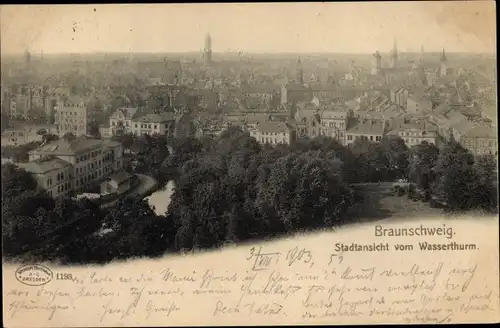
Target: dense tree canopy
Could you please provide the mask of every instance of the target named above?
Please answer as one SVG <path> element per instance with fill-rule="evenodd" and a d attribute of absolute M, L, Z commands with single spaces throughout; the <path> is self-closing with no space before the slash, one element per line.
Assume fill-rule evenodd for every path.
<path fill-rule="evenodd" d="M 135 149 L 133 156 L 137 163 L 134 171 L 152 175 L 164 186 L 168 180 L 174 179 L 176 186 L 166 215 L 156 215 L 145 200 L 122 199 L 110 208 L 101 208 L 90 200 L 52 199 L 37 187 L 36 182 L 30 174 L 10 164 L 2 165 L 2 222 L 5 256 L 68 262 L 102 262 L 133 256 L 157 256 L 165 253 L 202 248 L 211 248 L 238 241 L 276 236 L 312 228 L 334 226 L 350 220 L 346 213 L 356 200 L 351 184 L 395 180 L 407 176 L 415 186 L 445 201 L 451 210 L 465 210 L 479 208 L 490 211 L 497 208 L 497 182 L 496 159 L 491 156 L 474 157 L 456 142 L 447 143 L 440 148 L 424 143 L 408 149 L 399 138 L 383 139 L 379 144 L 363 140 L 346 147 L 331 138 L 299 139 L 291 145 L 262 145 L 241 128 L 229 128 L 217 138 L 192 138 L 170 139 L 163 136 L 121 136 L 125 148 Z"/>

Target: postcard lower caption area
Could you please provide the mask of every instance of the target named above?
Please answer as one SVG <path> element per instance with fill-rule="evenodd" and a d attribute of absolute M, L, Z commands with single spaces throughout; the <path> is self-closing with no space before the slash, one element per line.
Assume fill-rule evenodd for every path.
<path fill-rule="evenodd" d="M 280 242 L 249 245 L 207 253 L 158 259 L 142 259 L 102 266 L 72 267 L 60 267 L 42 264 L 20 266 L 4 265 L 4 317 L 8 326 L 104 326 L 264 324 L 339 324 L 492 322 L 499 320 L 498 243 L 498 220 L 487 223 L 470 223 L 461 228 L 451 223 L 455 230 L 454 234 L 410 235 L 405 223 L 404 230 L 386 230 L 385 236 L 372 225 L 332 232 L 324 232 L 311 236 L 291 237 Z M 415 231 L 425 226 L 416 225 Z M 436 227 L 440 225 L 425 223 Z"/>

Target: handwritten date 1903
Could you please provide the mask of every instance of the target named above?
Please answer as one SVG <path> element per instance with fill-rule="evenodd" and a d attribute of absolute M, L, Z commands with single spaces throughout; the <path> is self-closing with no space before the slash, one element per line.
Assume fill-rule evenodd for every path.
<path fill-rule="evenodd" d="M 298 262 L 302 262 L 308 264 L 311 268 L 314 264 L 312 253 L 312 252 L 304 248 L 299 249 L 299 247 L 295 246 L 295 247 L 290 249 L 286 254 L 286 258 L 288 262 L 288 266 L 292 266 L 294 263 Z"/>

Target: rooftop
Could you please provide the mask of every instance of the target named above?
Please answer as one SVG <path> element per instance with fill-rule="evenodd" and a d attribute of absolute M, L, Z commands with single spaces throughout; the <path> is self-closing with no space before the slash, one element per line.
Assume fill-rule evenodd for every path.
<path fill-rule="evenodd" d="M 467 137 L 478 138 L 484 138 L 497 139 L 497 134 L 495 130 L 491 127 L 483 126 L 476 126 L 468 131 L 465 136 Z"/>
<path fill-rule="evenodd" d="M 266 113 L 254 113 L 250 114 L 247 114 L 246 117 L 246 122 L 250 124 L 254 124 L 263 122 L 268 121 L 269 121 L 270 117 L 270 114 Z"/>
<path fill-rule="evenodd" d="M 175 120 L 174 115 L 174 113 L 168 112 L 163 112 L 165 113 L 155 114 L 153 113 L 142 116 L 134 120 L 135 122 L 156 123 L 161 123 L 165 122 L 174 121 Z"/>
<path fill-rule="evenodd" d="M 313 84 L 309 86 L 311 90 L 316 91 L 334 91 L 336 90 L 336 86 L 332 84 Z"/>
<path fill-rule="evenodd" d="M 242 93 L 273 93 L 277 90 L 279 90 L 279 86 L 278 86 L 274 84 L 254 84 L 252 85 L 244 84 L 240 86 L 240 88 Z"/>
<path fill-rule="evenodd" d="M 31 173 L 36 174 L 43 174 L 55 170 L 59 170 L 70 166 L 70 163 L 67 162 L 58 158 L 49 158 L 47 159 L 40 159 L 24 163 L 18 163 L 17 165 L 22 168 Z"/>
<path fill-rule="evenodd" d="M 320 114 L 322 119 L 343 119 L 347 118 L 348 114 L 348 112 L 347 110 L 343 110 L 337 111 L 330 109 L 325 109 Z"/>
<path fill-rule="evenodd" d="M 466 116 L 461 113 L 462 112 L 452 110 L 446 113 L 446 117 L 450 120 L 452 124 L 456 124 L 460 122 L 467 121 L 467 120 Z"/>
<path fill-rule="evenodd" d="M 289 128 L 287 124 L 283 122 L 277 121 L 266 121 L 258 124 L 257 128 L 260 132 L 267 133 L 289 133 Z"/>
<path fill-rule="evenodd" d="M 61 102 L 64 106 L 69 107 L 83 107 L 85 106 L 85 102 L 83 98 L 79 96 L 71 95 L 70 96 L 62 100 Z"/>
<path fill-rule="evenodd" d="M 58 140 L 47 143 L 42 145 L 36 149 L 32 150 L 30 154 L 62 155 L 71 155 L 85 151 L 97 148 L 104 148 L 115 147 L 121 144 L 114 141 L 94 138 L 90 138 L 86 136 L 80 136 L 73 139 L 65 138 L 64 137 Z"/>
<path fill-rule="evenodd" d="M 359 121 L 359 120 L 352 126 L 347 130 L 347 133 L 354 134 L 365 134 L 382 135 L 384 132 L 385 128 L 385 124 L 383 121 L 370 119 L 371 120 L 364 120 Z"/>
<path fill-rule="evenodd" d="M 139 110 L 139 108 L 130 108 L 125 107 L 117 109 L 112 115 L 111 118 L 117 118 L 120 113 L 126 118 L 124 119 L 130 119 L 134 117 L 134 115 L 136 115 Z"/>
<path fill-rule="evenodd" d="M 285 87 L 287 91 L 304 91 L 309 90 L 303 86 L 299 84 L 286 84 Z"/>

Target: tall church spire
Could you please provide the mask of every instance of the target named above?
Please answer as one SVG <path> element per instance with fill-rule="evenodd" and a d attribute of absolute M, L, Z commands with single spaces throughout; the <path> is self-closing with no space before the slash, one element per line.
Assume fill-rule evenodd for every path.
<path fill-rule="evenodd" d="M 25 51 L 24 55 L 25 65 L 26 70 L 31 71 L 31 55 L 28 48 L 26 48 Z"/>
<path fill-rule="evenodd" d="M 303 70 L 301 60 L 299 56 L 297 63 L 296 71 L 297 77 L 296 76 L 297 82 L 298 84 L 302 85 L 304 84 L 303 77 Z"/>
<path fill-rule="evenodd" d="M 444 48 L 443 48 L 440 60 L 441 65 L 440 72 L 440 76 L 442 77 L 447 75 L 447 60 Z"/>
<path fill-rule="evenodd" d="M 211 55 L 212 57 L 212 46 L 211 37 L 209 33 L 208 32 L 205 38 L 204 55 L 205 64 L 210 64 L 212 60 Z"/>
<path fill-rule="evenodd" d="M 396 67 L 397 62 L 398 58 L 397 42 L 395 37 L 394 39 L 394 43 L 393 48 L 391 52 L 390 59 L 390 67 L 392 68 Z"/>
<path fill-rule="evenodd" d="M 443 47 L 441 56 L 440 60 L 441 62 L 445 62 L 447 61 L 446 52 L 445 54 L 445 50 Z"/>

